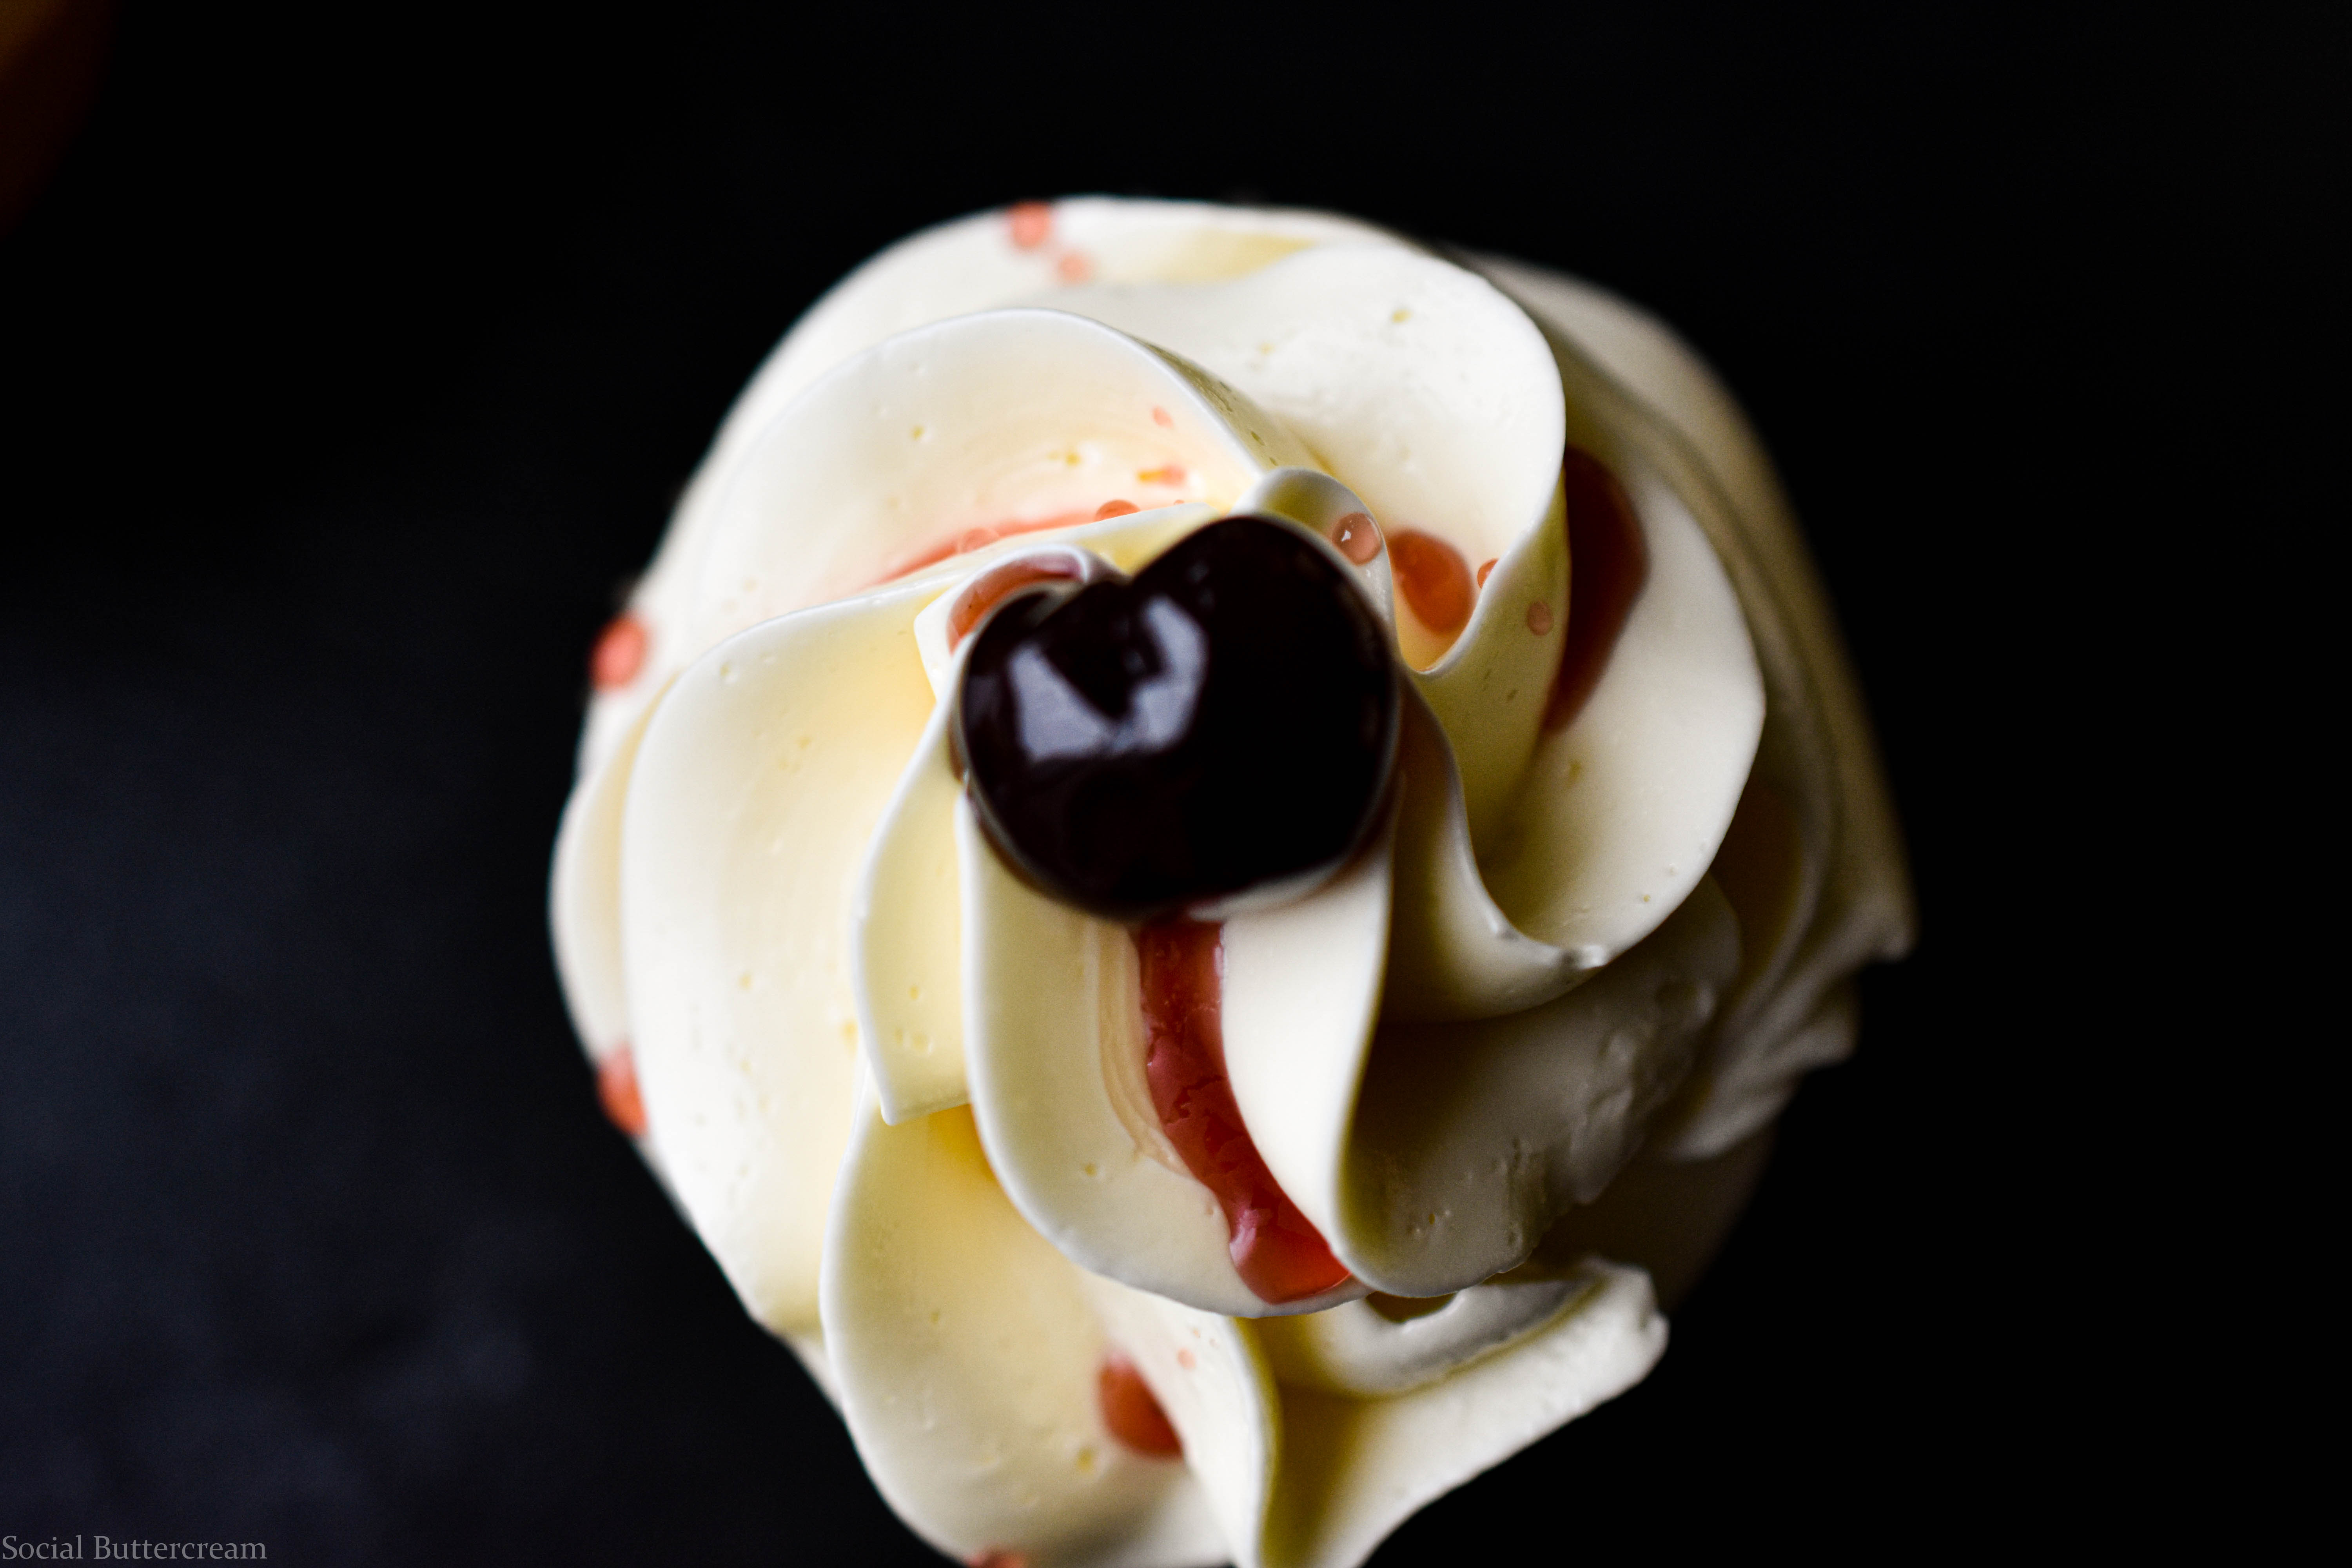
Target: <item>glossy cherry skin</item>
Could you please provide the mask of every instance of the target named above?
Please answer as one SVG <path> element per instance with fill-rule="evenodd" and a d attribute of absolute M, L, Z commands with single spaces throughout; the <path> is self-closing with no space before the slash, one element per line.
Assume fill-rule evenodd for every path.
<path fill-rule="evenodd" d="M 1028 593 L 1006 602 L 977 633 L 960 683 L 954 733 L 980 820 L 994 844 L 1023 874 L 1053 896 L 1107 919 L 1135 922 L 1180 910 L 1206 910 L 1255 890 L 1305 889 L 1342 864 L 1367 836 L 1383 801 L 1397 744 L 1400 690 L 1388 633 L 1361 591 L 1323 545 L 1284 522 L 1235 516 L 1195 531 L 1129 580 Z"/>

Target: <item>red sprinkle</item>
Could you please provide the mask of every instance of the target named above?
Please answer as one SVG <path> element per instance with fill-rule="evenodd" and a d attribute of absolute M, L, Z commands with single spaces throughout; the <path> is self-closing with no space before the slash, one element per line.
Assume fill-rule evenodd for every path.
<path fill-rule="evenodd" d="M 1401 530 L 1390 539 L 1392 569 L 1398 584 L 1416 618 L 1432 632 L 1444 637 L 1458 632 L 1468 621 L 1476 592 L 1467 563 L 1458 550 L 1439 537 L 1416 530 Z"/>
<path fill-rule="evenodd" d="M 1230 1257 L 1244 1281 L 1260 1299 L 1277 1305 L 1318 1295 L 1349 1278 L 1322 1237 L 1275 1182 L 1244 1124 L 1224 1068 L 1221 1023 L 1222 925 L 1178 919 L 1146 925 L 1136 932 L 1148 1038 L 1147 1078 L 1160 1122 L 1192 1173 L 1211 1189 L 1227 1216 Z"/>
<path fill-rule="evenodd" d="M 1154 405 L 1151 411 L 1154 421 L 1163 428 L 1173 428 L 1173 418 L 1163 406 Z"/>
<path fill-rule="evenodd" d="M 1139 481 L 1148 484 L 1180 487 L 1186 482 L 1187 471 L 1181 464 L 1171 462 L 1156 468 L 1139 471 L 1137 477 Z"/>
<path fill-rule="evenodd" d="M 961 589 L 949 609 L 947 624 L 948 645 L 951 652 L 989 611 L 1019 588 L 1041 582 L 1078 580 L 1082 573 L 1077 560 L 1054 552 L 1016 558 L 980 574 Z"/>
<path fill-rule="evenodd" d="M 1477 568 L 1475 575 L 1475 583 L 1478 588 L 1482 589 L 1489 575 L 1498 562 L 1498 558 L 1490 558 Z"/>
<path fill-rule="evenodd" d="M 1113 1436 L 1128 1448 L 1152 1458 L 1181 1458 L 1182 1442 L 1147 1383 L 1132 1363 L 1115 1353 L 1105 1358 L 1097 1375 L 1098 1403 L 1103 1422 Z"/>
<path fill-rule="evenodd" d="M 1547 603 L 1539 600 L 1530 603 L 1527 614 L 1527 625 L 1531 632 L 1538 636 L 1546 635 L 1553 626 L 1553 616 Z"/>
<path fill-rule="evenodd" d="M 1339 517 L 1330 526 L 1329 536 L 1335 545 L 1347 559 L 1360 565 L 1370 562 L 1381 552 L 1383 542 L 1378 527 L 1369 514 L 1357 510 Z"/>
<path fill-rule="evenodd" d="M 1574 719 L 1599 681 L 1632 608 L 1646 581 L 1648 563 L 1644 538 L 1629 500 L 1613 473 L 1593 456 L 1570 445 L 1566 450 L 1563 472 L 1570 566 L 1570 589 L 1562 656 L 1543 721 L 1546 729 L 1562 728 Z"/>
<path fill-rule="evenodd" d="M 630 1047 L 625 1044 L 596 1065 L 597 1093 L 605 1115 L 614 1125 L 632 1138 L 643 1136 L 646 1130 L 647 1122 Z"/>
<path fill-rule="evenodd" d="M 1115 499 L 1103 503 L 1094 514 L 1097 521 L 1134 513 L 1139 510 L 1136 504 L 1122 499 Z"/>
<path fill-rule="evenodd" d="M 1030 201 L 1016 204 L 1010 208 L 1008 215 L 1012 242 L 1021 249 L 1034 249 L 1045 244 L 1051 236 L 1053 216 L 1050 205 L 1043 202 Z"/>
<path fill-rule="evenodd" d="M 595 642 L 590 663 L 593 686 L 599 689 L 611 689 L 628 685 L 642 668 L 650 639 L 645 624 L 625 611 L 608 623 Z"/>
<path fill-rule="evenodd" d="M 1093 263 L 1083 252 L 1072 250 L 1061 254 L 1056 263 L 1056 272 L 1063 282 L 1074 284 L 1085 282 L 1092 276 Z"/>

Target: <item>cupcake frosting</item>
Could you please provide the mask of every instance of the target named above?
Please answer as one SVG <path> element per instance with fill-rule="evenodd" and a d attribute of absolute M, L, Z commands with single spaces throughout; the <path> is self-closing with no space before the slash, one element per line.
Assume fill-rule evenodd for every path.
<path fill-rule="evenodd" d="M 1801 1073 L 1852 1048 L 1853 970 L 1906 948 L 1912 921 L 1898 840 L 1851 674 L 1769 463 L 1715 379 L 1649 318 L 1583 284 L 1510 262 L 1445 256 L 1327 215 L 1096 199 L 1028 205 L 943 226 L 885 251 L 820 300 L 753 377 L 688 490 L 656 558 L 598 647 L 580 775 L 556 847 L 551 914 L 567 999 L 614 1108 L 757 1319 L 791 1343 L 841 1409 L 877 1485 L 914 1531 L 953 1557 L 1046 1563 L 1353 1564 L 1421 1504 L 1639 1380 L 1664 1347 L 1656 1289 L 1684 1283 L 1745 1194 L 1767 1128 Z M 1009 860 L 976 806 L 953 736 L 958 683 L 987 614 L 1022 593 L 1118 580 L 1230 515 L 1268 519 L 1312 544 L 1392 641 L 1400 696 L 1389 780 L 1345 863 L 1200 908 L 1149 934 L 1065 902 Z M 1110 721 L 1045 685 L 1037 699 L 1076 746 Z M 1118 721 L 1181 722 L 1172 689 Z"/>

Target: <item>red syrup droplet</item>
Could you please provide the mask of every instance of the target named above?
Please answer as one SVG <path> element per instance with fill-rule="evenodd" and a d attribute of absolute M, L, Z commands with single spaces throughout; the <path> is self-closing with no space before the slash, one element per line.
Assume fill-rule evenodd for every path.
<path fill-rule="evenodd" d="M 1134 1365 L 1123 1357 L 1114 1354 L 1106 1357 L 1097 1374 L 1098 1406 L 1105 1426 L 1120 1444 L 1136 1452 L 1152 1458 L 1181 1458 L 1182 1442 L 1147 1383 Z"/>
<path fill-rule="evenodd" d="M 1095 520 L 1099 521 L 1137 512 L 1139 509 L 1135 503 L 1122 499 L 1116 499 L 1104 502 L 1096 511 Z"/>
<path fill-rule="evenodd" d="M 631 1049 L 625 1044 L 596 1064 L 597 1092 L 604 1111 L 614 1125 L 632 1138 L 644 1136 L 647 1123 Z"/>
<path fill-rule="evenodd" d="M 1571 723 L 1595 688 L 1646 580 L 1648 563 L 1644 536 L 1629 500 L 1613 473 L 1594 456 L 1572 446 L 1566 449 L 1563 470 L 1570 583 L 1563 652 L 1542 723 L 1553 731 Z"/>
<path fill-rule="evenodd" d="M 1459 552 L 1441 538 L 1417 530 L 1406 529 L 1395 532 L 1389 541 L 1393 574 L 1409 607 L 1421 624 L 1437 636 L 1452 636 L 1467 623 L 1475 599 L 1475 588 L 1467 563 Z"/>
<path fill-rule="evenodd" d="M 1490 558 L 1477 568 L 1475 578 L 1476 586 L 1482 590 L 1489 575 L 1498 563 L 1498 558 Z"/>
<path fill-rule="evenodd" d="M 897 562 L 877 578 L 873 585 L 880 586 L 960 554 L 969 553 L 1006 538 L 1072 526 L 1096 520 L 1090 512 L 1076 511 L 1034 520 L 1014 520 L 997 523 L 966 527 L 940 541 Z"/>
<path fill-rule="evenodd" d="M 1143 1008 L 1148 1030 L 1146 1076 L 1161 1125 L 1192 1173 L 1213 1192 L 1228 1219 L 1231 1260 L 1245 1284 L 1262 1300 L 1277 1305 L 1314 1296 L 1345 1282 L 1349 1275 L 1320 1235 L 1276 1184 L 1244 1124 L 1225 1071 L 1221 1026 L 1221 924 L 1179 918 L 1142 926 L 1134 935 L 1140 962 Z"/>
<path fill-rule="evenodd" d="M 1018 558 L 982 573 L 961 589 L 949 609 L 946 630 L 949 649 L 952 651 L 992 609 L 1018 589 L 1041 582 L 1082 580 L 1084 574 L 1079 559 L 1066 553 L 1046 553 Z"/>
<path fill-rule="evenodd" d="M 1034 249 L 1045 244 L 1051 236 L 1053 217 L 1051 205 L 1044 202 L 1029 201 L 1016 204 L 1009 209 L 1008 217 L 1011 238 L 1015 247 L 1024 249 Z"/>
<path fill-rule="evenodd" d="M 650 637 L 644 623 L 625 611 L 613 619 L 600 634 L 592 653 L 590 667 L 593 686 L 603 691 L 629 685 L 643 667 Z"/>
<path fill-rule="evenodd" d="M 1356 511 L 1342 515 L 1330 525 L 1329 536 L 1333 543 L 1349 561 L 1359 565 L 1368 563 L 1379 554 L 1384 543 L 1377 525 L 1368 513 Z"/>

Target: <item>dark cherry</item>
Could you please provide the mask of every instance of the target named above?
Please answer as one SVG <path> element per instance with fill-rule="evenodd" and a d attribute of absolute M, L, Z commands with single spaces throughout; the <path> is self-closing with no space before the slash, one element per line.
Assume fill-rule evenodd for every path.
<path fill-rule="evenodd" d="M 1360 590 L 1318 542 L 1278 521 L 1235 516 L 1194 531 L 1129 580 L 1029 592 L 1009 600 L 976 632 L 961 680 L 954 731 L 980 819 L 994 844 L 1022 873 L 1055 897 L 1111 920 L 1141 921 L 1339 867 L 1368 834 L 1393 763 L 1401 700 L 1388 635 Z"/>

